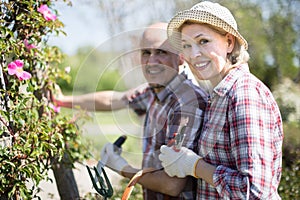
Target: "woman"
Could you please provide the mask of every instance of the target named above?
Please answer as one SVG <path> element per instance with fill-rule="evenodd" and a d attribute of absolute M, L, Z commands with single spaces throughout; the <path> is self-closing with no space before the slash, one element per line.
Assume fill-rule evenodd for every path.
<path fill-rule="evenodd" d="M 210 96 L 208 100 L 209 104 L 205 113 L 204 124 L 198 144 L 198 154 L 183 147 L 179 150 L 174 151 L 174 147 L 162 146 L 159 158 L 167 174 L 173 176 L 184 177 L 190 175 L 198 178 L 197 199 L 280 199 L 277 190 L 281 176 L 283 131 L 280 111 L 270 91 L 263 83 L 250 73 L 247 62 L 249 58 L 247 51 L 248 46 L 247 42 L 238 31 L 236 21 L 228 9 L 216 3 L 206 2 L 200 2 L 190 9 L 177 13 L 168 24 L 168 37 L 178 48 L 178 40 L 185 59 L 189 64 L 195 76 L 200 80 L 208 80 L 211 84 Z"/>

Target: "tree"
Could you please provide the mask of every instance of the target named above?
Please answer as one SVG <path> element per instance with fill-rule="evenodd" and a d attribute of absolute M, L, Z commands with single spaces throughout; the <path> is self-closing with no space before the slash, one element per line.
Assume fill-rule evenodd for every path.
<path fill-rule="evenodd" d="M 277 83 L 281 83 L 283 78 L 284 77 L 288 77 L 292 79 L 297 72 L 294 63 L 294 59 L 296 55 L 294 47 L 296 43 L 296 39 L 297 37 L 295 29 L 293 25 L 294 17 L 295 16 L 291 8 L 293 1 L 282 1 L 278 0 L 276 5 L 272 7 L 270 15 L 267 19 L 266 23 L 267 25 L 265 29 L 268 39 L 268 43 L 270 47 L 270 51 L 273 59 L 273 63 L 272 64 L 275 69 L 277 78 Z"/>

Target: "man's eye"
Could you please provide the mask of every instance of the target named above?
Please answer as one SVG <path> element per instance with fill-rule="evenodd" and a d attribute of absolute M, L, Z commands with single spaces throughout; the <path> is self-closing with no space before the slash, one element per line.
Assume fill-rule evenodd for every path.
<path fill-rule="evenodd" d="M 156 52 L 158 54 L 166 54 L 167 52 L 163 50 L 158 49 Z"/>
<path fill-rule="evenodd" d="M 190 48 L 192 46 L 188 44 L 182 44 L 182 48 L 185 49 Z"/>
<path fill-rule="evenodd" d="M 141 51 L 143 56 L 150 55 L 150 51 L 146 50 L 143 50 Z"/>

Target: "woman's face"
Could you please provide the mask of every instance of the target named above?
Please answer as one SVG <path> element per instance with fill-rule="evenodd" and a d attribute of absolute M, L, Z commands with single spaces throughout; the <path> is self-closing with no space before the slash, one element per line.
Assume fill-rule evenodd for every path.
<path fill-rule="evenodd" d="M 227 54 L 233 50 L 235 37 L 228 33 L 223 35 L 217 32 L 208 26 L 204 24 L 187 24 L 183 25 L 181 33 L 182 33 L 182 40 L 183 54 L 185 59 L 189 64 L 193 73 L 201 80 L 210 80 L 214 82 L 216 81 L 219 82 L 226 74 L 228 69 L 225 67 L 226 65 Z"/>

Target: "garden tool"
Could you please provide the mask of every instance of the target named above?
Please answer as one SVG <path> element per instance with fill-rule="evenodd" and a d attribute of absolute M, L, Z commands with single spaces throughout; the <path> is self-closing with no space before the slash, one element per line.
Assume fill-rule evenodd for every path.
<path fill-rule="evenodd" d="M 90 177 L 92 181 L 93 185 L 93 186 L 98 193 L 106 199 L 111 197 L 113 194 L 113 189 L 111 184 L 104 169 L 105 164 L 107 160 L 107 157 L 104 157 L 98 162 L 97 167 L 93 167 L 92 169 L 93 169 L 95 173 L 94 177 L 93 175 L 90 167 L 88 166 L 86 166 Z M 126 135 L 122 135 L 113 143 L 116 148 L 115 151 L 118 151 L 127 138 L 127 136 Z M 101 176 L 101 174 L 102 172 L 104 176 L 104 180 Z"/>
<path fill-rule="evenodd" d="M 114 149 L 115 152 L 120 151 L 120 149 L 122 145 L 125 141 L 127 138 L 127 136 L 125 135 L 120 136 L 114 143 L 113 142 L 115 148 Z M 97 166 L 97 168 L 100 175 L 101 173 L 101 167 L 102 169 L 105 165 L 107 161 L 108 157 L 106 156 L 105 156 L 101 158 L 102 159 L 98 161 Z"/>
<path fill-rule="evenodd" d="M 157 169 L 153 168 L 149 167 L 151 168 L 146 168 L 139 171 L 133 176 L 125 189 L 122 196 L 121 200 L 128 200 L 131 194 L 134 187 L 139 180 L 144 174 L 148 173 L 152 173 L 158 171 L 163 170 L 163 168 Z M 186 136 L 185 131 L 189 118 L 185 118 L 181 120 L 180 125 L 179 131 L 178 133 L 174 133 L 174 137 L 173 139 L 169 141 L 168 146 L 173 146 L 174 151 L 180 151 L 182 145 Z"/>
<path fill-rule="evenodd" d="M 93 167 L 93 168 L 95 172 L 95 177 L 96 175 L 97 179 L 95 179 L 91 171 L 89 166 L 86 166 L 90 177 L 92 181 L 93 185 L 93 186 L 98 193 L 102 196 L 103 196 L 105 200 L 113 195 L 113 189 L 111 184 L 104 169 L 105 168 L 101 168 L 102 171 L 104 176 L 104 179 L 101 177 L 96 167 Z"/>

